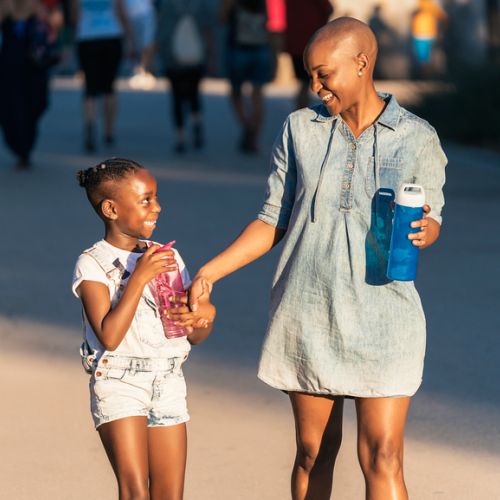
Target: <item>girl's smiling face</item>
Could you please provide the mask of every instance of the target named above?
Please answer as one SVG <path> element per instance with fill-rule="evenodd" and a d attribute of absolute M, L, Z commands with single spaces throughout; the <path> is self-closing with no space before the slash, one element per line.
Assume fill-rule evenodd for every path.
<path fill-rule="evenodd" d="M 116 236 L 121 235 L 129 238 L 136 239 L 142 238 L 149 239 L 154 231 L 161 208 L 157 198 L 157 184 L 153 176 L 145 169 L 141 169 L 119 181 L 114 189 L 115 193 L 112 200 L 107 200 L 111 209 L 111 213 L 107 217 L 112 220 Z"/>
<path fill-rule="evenodd" d="M 311 89 L 323 102 L 332 116 L 338 115 L 349 109 L 357 103 L 362 86 L 362 81 L 357 72 L 362 71 L 363 63 L 360 59 L 352 54 L 345 45 L 334 46 L 327 40 L 314 42 L 308 48 L 304 56 L 305 67 L 311 79 L 310 84 Z"/>

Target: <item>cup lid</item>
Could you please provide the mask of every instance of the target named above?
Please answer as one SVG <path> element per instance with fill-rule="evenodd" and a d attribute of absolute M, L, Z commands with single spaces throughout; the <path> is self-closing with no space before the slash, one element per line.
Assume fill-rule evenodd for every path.
<path fill-rule="evenodd" d="M 422 186 L 415 184 L 407 183 L 403 183 L 400 187 L 397 193 L 396 197 L 395 202 L 400 205 L 417 208 L 418 207 L 422 207 L 425 203 L 425 192 Z"/>

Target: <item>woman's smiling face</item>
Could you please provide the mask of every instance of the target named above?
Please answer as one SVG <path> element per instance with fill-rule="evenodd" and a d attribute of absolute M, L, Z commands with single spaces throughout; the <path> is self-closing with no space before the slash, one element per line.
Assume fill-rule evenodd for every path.
<path fill-rule="evenodd" d="M 311 78 L 310 85 L 311 89 L 324 103 L 331 115 L 335 116 L 347 110 L 357 103 L 362 86 L 361 79 L 358 75 L 360 68 L 360 61 L 349 49 L 349 44 L 336 46 L 327 40 L 313 42 L 304 53 L 304 62 L 306 70 Z"/>

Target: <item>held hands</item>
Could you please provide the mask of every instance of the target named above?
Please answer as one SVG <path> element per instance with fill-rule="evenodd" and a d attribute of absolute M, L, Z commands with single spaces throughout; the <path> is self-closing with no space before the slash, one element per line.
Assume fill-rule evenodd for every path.
<path fill-rule="evenodd" d="M 167 317 L 175 322 L 176 325 L 185 327 L 188 332 L 188 339 L 191 344 L 197 344 L 204 340 L 210 333 L 216 314 L 216 308 L 210 303 L 208 294 L 199 299 L 197 312 L 192 312 L 187 305 L 188 299 L 186 296 L 180 297 L 170 297 L 173 303 L 172 308 L 168 309 L 167 313 Z"/>
<path fill-rule="evenodd" d="M 169 249 L 164 251 L 156 252 L 160 247 L 158 244 L 152 244 L 138 260 L 135 268 L 130 279 L 133 277 L 137 280 L 144 286 L 155 277 L 164 272 L 175 271 L 177 268 L 177 263 L 175 259 L 173 250 Z"/>
<path fill-rule="evenodd" d="M 427 217 L 431 210 L 430 206 L 426 204 L 423 208 L 424 214 L 422 219 L 411 223 L 411 228 L 419 228 L 419 231 L 414 233 L 409 233 L 408 239 L 411 240 L 413 245 L 421 248 L 425 248 L 433 244 L 437 239 L 439 237 L 440 227 L 439 223 L 433 219 Z"/>
<path fill-rule="evenodd" d="M 195 328 L 205 328 L 214 321 L 216 313 L 215 307 L 210 302 L 208 296 L 201 298 L 198 304 L 198 308 L 196 312 L 191 311 L 188 305 L 188 298 L 184 296 L 180 297 L 171 297 L 172 308 L 168 309 L 167 317 L 175 322 L 176 325 L 181 326 Z"/>

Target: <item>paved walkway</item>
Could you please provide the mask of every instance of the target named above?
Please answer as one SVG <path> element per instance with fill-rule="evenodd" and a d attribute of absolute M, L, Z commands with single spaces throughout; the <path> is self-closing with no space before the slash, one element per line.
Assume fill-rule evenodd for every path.
<path fill-rule="evenodd" d="M 131 157 L 149 166 L 159 179 L 160 199 L 164 209 L 155 238 L 164 242 L 174 238 L 192 271 L 228 243 L 255 214 L 262 200 L 270 145 L 291 104 L 289 90 L 271 89 L 262 152 L 257 158 L 242 157 L 236 152 L 237 132 L 222 86 L 208 83 L 205 98 L 208 128 L 208 148 L 202 153 L 189 153 L 182 159 L 171 154 L 171 128 L 167 120 L 166 97 L 162 92 L 139 93 L 123 90 L 120 95 L 120 122 L 117 146 L 89 157 L 81 153 L 80 93 L 72 87 L 59 84 L 52 97 L 52 107 L 44 119 L 33 171 L 22 173 L 11 170 L 12 158 L 0 148 L 0 221 L 5 240 L 0 249 L 0 345 L 2 410 L 0 414 L 0 498 L 20 500 L 109 500 L 116 497 L 114 479 L 88 415 L 86 379 L 77 356 L 80 334 L 79 303 L 70 296 L 69 286 L 73 264 L 80 251 L 101 236 L 101 227 L 74 178 L 75 171 L 112 155 Z M 500 236 L 498 220 L 500 213 L 500 156 L 488 152 L 445 145 L 449 158 L 446 213 L 441 242 L 423 254 L 418 282 L 428 319 L 428 351 L 424 384 L 412 404 L 405 455 L 407 480 L 412 499 L 491 500 L 500 499 L 500 390 L 498 364 L 500 357 L 499 299 L 500 295 Z M 186 368 L 191 412 L 186 500 L 286 500 L 294 446 L 293 424 L 286 397 L 256 380 L 256 365 L 266 322 L 268 289 L 278 252 L 273 253 L 220 283 L 213 297 L 220 310 L 215 331 L 206 343 L 194 349 Z M 352 404 L 346 404 L 344 440 L 335 477 L 335 499 L 348 500 L 363 499 L 363 482 L 356 462 L 355 423 Z M 392 83 L 394 92 L 404 97 L 406 89 Z"/>

